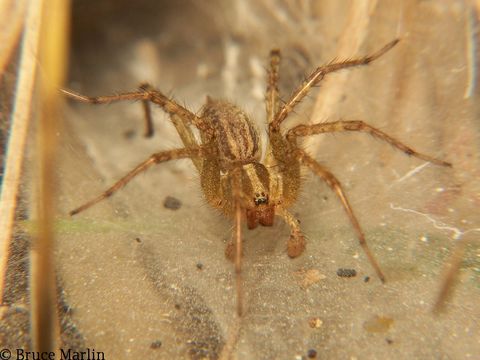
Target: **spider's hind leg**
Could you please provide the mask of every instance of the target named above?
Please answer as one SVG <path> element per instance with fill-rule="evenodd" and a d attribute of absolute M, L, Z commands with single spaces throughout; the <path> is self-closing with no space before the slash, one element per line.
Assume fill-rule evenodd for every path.
<path fill-rule="evenodd" d="M 160 152 L 151 155 L 149 158 L 138 165 L 126 175 L 119 180 L 108 189 L 98 196 L 68 213 L 72 216 L 81 212 L 87 209 L 101 201 L 109 197 L 129 183 L 132 179 L 152 166 L 152 165 L 157 164 L 171 160 L 186 158 L 199 157 L 205 156 L 208 150 L 204 147 L 199 147 L 188 149 L 185 148 Z"/>

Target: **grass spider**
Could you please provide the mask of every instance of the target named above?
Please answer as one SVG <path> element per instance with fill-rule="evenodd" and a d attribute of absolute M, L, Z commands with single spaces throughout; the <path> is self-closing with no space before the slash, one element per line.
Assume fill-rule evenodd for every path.
<path fill-rule="evenodd" d="M 287 210 L 298 198 L 301 185 L 300 168 L 304 166 L 323 179 L 337 195 L 349 218 L 360 244 L 379 278 L 384 283 L 385 276 L 366 242 L 364 233 L 337 178 L 326 168 L 320 164 L 297 144 L 297 138 L 326 133 L 352 131 L 365 132 L 388 143 L 408 155 L 443 166 L 451 166 L 450 163 L 419 153 L 383 132 L 360 120 L 327 122 L 308 125 L 302 124 L 287 130 L 281 128 L 282 123 L 304 98 L 327 74 L 348 68 L 369 64 L 394 47 L 400 41 L 395 39 L 373 54 L 355 59 L 331 63 L 317 68 L 298 86 L 286 102 L 281 103 L 278 88 L 280 53 L 277 49 L 270 52 L 270 63 L 267 76 L 266 103 L 269 142 L 264 161 L 262 162 L 260 139 L 256 129 L 246 114 L 238 106 L 223 100 L 214 100 L 208 97 L 199 115 L 193 113 L 148 84 L 141 85 L 138 90 L 114 95 L 93 97 L 82 95 L 69 90 L 62 90 L 65 95 L 77 101 L 94 104 L 103 104 L 128 100 L 141 100 L 145 114 L 146 136 L 153 136 L 153 129 L 150 108 L 151 103 L 158 105 L 169 114 L 184 144 L 183 148 L 155 153 L 141 163 L 99 196 L 71 211 L 69 215 L 74 215 L 111 196 L 135 177 L 155 164 L 177 159 L 190 158 L 199 172 L 203 193 L 209 204 L 234 220 L 235 227 L 234 240 L 227 246 L 226 255 L 234 259 L 236 276 L 237 314 L 242 315 L 242 282 L 241 273 L 242 251 L 242 222 L 246 221 L 248 228 L 253 229 L 259 225 L 272 227 L 275 215 L 279 216 L 290 226 L 290 237 L 287 242 L 287 255 L 292 258 L 298 257 L 305 249 L 306 243 L 297 219 Z M 192 131 L 192 126 L 199 130 L 201 142 L 197 141 Z"/>

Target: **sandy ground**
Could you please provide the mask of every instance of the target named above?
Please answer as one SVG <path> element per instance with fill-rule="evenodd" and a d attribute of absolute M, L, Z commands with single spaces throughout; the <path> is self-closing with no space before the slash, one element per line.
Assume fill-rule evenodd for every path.
<path fill-rule="evenodd" d="M 326 184 L 305 172 L 303 194 L 293 209 L 308 239 L 306 253 L 292 261 L 284 252 L 290 229 L 278 218 L 275 227 L 245 231 L 244 288 L 246 314 L 236 322 L 233 266 L 224 256 L 225 245 L 231 236 L 232 223 L 209 208 L 202 198 L 197 172 L 189 160 L 161 165 L 140 176 L 112 198 L 71 219 L 66 213 L 99 193 L 153 152 L 182 146 L 167 116 L 155 110 L 155 138 L 143 139 L 140 103 L 91 106 L 67 102 L 58 169 L 60 195 L 58 220 L 57 259 L 65 347 L 103 351 L 107 359 L 218 358 L 236 325 L 240 333 L 230 356 L 240 359 L 301 359 L 314 349 L 320 359 L 468 359 L 480 353 L 479 256 L 478 244 L 479 220 L 478 113 L 475 65 L 468 53 L 477 40 L 468 28 L 476 25 L 477 14 L 465 2 L 381 2 L 371 9 L 365 39 L 360 47 L 345 57 L 363 56 L 399 36 L 400 44 L 371 66 L 332 76 L 299 107 L 291 123 L 362 119 L 422 152 L 453 162 L 453 169 L 443 168 L 409 157 L 364 134 L 337 134 L 309 139 L 303 146 L 339 178 L 365 231 L 367 240 L 386 274 L 387 284 L 380 284 L 361 249 L 341 205 Z M 264 93 L 268 50 L 276 46 L 282 50 L 281 91 L 284 100 L 306 73 L 337 56 L 337 46 L 356 34 L 342 33 L 352 23 L 350 2 L 232 2 L 232 7 L 211 2 L 207 8 L 194 1 L 181 1 L 175 5 L 140 0 L 132 9 L 127 2 L 105 2 L 97 8 L 78 3 L 74 8 L 74 26 L 69 87 L 90 95 L 110 94 L 133 89 L 145 79 L 197 112 L 207 95 L 231 99 L 255 118 L 264 134 Z M 430 311 L 438 293 L 445 261 L 459 239 L 471 239 L 454 293 L 442 315 L 434 316 Z M 12 304 L 2 330 L 9 347 L 27 344 L 28 300 L 21 293 L 22 281 L 11 279 Z M 21 248 L 11 274 L 24 274 L 28 266 Z M 181 201 L 180 209 L 172 210 L 163 204 L 169 195 Z M 349 279 L 336 276 L 339 268 L 356 269 L 357 275 Z M 24 231 L 17 235 L 27 247 Z M 22 221 L 20 229 L 28 228 L 28 221 Z"/>

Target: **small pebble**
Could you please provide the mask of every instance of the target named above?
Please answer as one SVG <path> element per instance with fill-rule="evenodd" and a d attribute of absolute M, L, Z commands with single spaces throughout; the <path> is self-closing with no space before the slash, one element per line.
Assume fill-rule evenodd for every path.
<path fill-rule="evenodd" d="M 161 347 L 162 346 L 162 342 L 159 340 L 155 340 L 157 341 L 152 342 L 150 346 L 151 349 L 157 349 Z"/>
<path fill-rule="evenodd" d="M 180 200 L 176 198 L 171 196 L 167 196 L 165 199 L 163 204 L 165 208 L 173 210 L 179 210 L 182 205 L 182 204 Z"/>
<path fill-rule="evenodd" d="M 63 304 L 62 307 L 62 311 L 66 314 L 71 314 L 73 312 L 73 308 L 71 307 L 67 304 Z"/>
<path fill-rule="evenodd" d="M 339 268 L 337 271 L 337 275 L 340 277 L 347 277 L 347 278 L 351 277 L 355 277 L 357 274 L 356 270 L 355 269 Z"/>
<path fill-rule="evenodd" d="M 126 139 L 130 139 L 134 138 L 136 134 L 135 130 L 131 129 L 126 131 L 125 130 L 124 134 L 123 134 Z"/>
<path fill-rule="evenodd" d="M 365 276 L 364 278 L 364 282 L 366 283 L 369 282 L 370 278 L 369 276 Z"/>
<path fill-rule="evenodd" d="M 312 349 L 308 350 L 307 354 L 308 358 L 313 359 L 317 357 L 317 351 L 315 349 Z"/>
<path fill-rule="evenodd" d="M 196 264 L 196 266 L 198 270 L 202 270 L 203 268 L 203 264 L 199 262 L 199 263 Z"/>
<path fill-rule="evenodd" d="M 141 239 L 138 237 L 135 238 L 135 239 L 137 243 L 141 243 Z"/>
<path fill-rule="evenodd" d="M 309 320 L 309 326 L 312 328 L 320 328 L 322 326 L 323 322 L 319 317 L 314 317 Z"/>

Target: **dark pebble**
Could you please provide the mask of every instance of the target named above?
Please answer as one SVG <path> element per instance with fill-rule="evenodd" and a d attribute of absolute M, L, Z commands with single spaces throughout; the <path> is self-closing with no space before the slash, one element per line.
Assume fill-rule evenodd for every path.
<path fill-rule="evenodd" d="M 124 134 L 123 134 L 126 139 L 130 139 L 134 138 L 136 134 L 135 130 L 131 129 L 126 131 L 125 130 Z"/>
<path fill-rule="evenodd" d="M 173 210 L 179 210 L 182 205 L 182 204 L 180 200 L 176 198 L 171 196 L 167 196 L 165 199 L 163 204 L 165 208 Z"/>
<path fill-rule="evenodd" d="M 355 277 L 357 274 L 356 270 L 355 269 L 339 268 L 337 271 L 337 275 L 340 277 L 347 277 L 347 278 L 351 277 Z"/>
<path fill-rule="evenodd" d="M 151 349 L 157 349 L 161 347 L 162 346 L 162 342 L 159 340 L 152 342 L 150 346 Z"/>
<path fill-rule="evenodd" d="M 62 307 L 62 311 L 66 314 L 72 314 L 73 310 L 69 305 L 65 304 L 63 304 Z"/>

